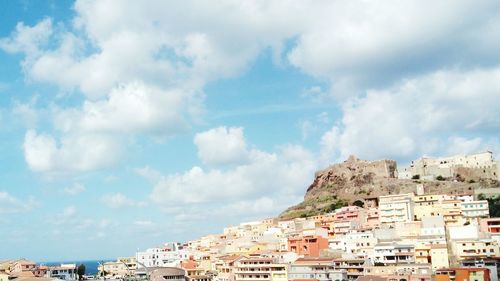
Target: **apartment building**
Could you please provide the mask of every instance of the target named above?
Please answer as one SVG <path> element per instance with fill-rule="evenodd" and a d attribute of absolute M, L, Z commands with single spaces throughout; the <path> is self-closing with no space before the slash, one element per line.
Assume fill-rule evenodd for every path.
<path fill-rule="evenodd" d="M 302 256 L 311 257 L 319 257 L 322 250 L 328 249 L 328 239 L 320 236 L 299 236 L 297 237 L 292 237 L 288 238 L 288 250 Z"/>
<path fill-rule="evenodd" d="M 356 206 L 347 206 L 339 209 L 335 211 L 334 219 L 333 224 L 334 222 L 334 231 L 335 235 L 341 235 L 346 234 L 349 230 L 360 229 L 362 225 L 366 223 L 367 217 L 367 213 L 366 209 Z"/>
<path fill-rule="evenodd" d="M 455 240 L 450 242 L 452 247 L 454 256 L 459 260 L 480 259 L 484 259 L 496 257 L 500 257 L 500 247 L 498 241 L 491 239 L 478 239 L 476 240 Z"/>
<path fill-rule="evenodd" d="M 273 259 L 265 258 L 244 258 L 236 262 L 235 269 L 235 281 L 287 281 L 287 265 L 275 263 Z"/>
<path fill-rule="evenodd" d="M 235 271 L 236 263 L 245 257 L 238 255 L 229 255 L 227 256 L 222 256 L 218 258 L 215 262 L 215 269 L 218 273 L 216 279 L 216 280 L 221 281 L 234 281 L 235 279 Z"/>
<path fill-rule="evenodd" d="M 386 242 L 377 244 L 374 248 L 374 262 L 386 265 L 409 264 L 415 263 L 415 246 L 408 244 L 401 244 L 394 242 Z"/>
<path fill-rule="evenodd" d="M 486 281 L 491 281 L 489 269 L 485 268 L 454 268 L 452 269 L 445 269 L 437 270 L 435 276 L 435 281 L 455 281 L 463 280 Z"/>
<path fill-rule="evenodd" d="M 394 280 L 398 281 L 402 280 L 413 281 L 432 281 L 432 270 L 429 265 L 421 264 L 409 264 L 407 265 L 398 265 L 376 266 L 367 266 L 365 269 L 365 275 L 377 276 L 382 277 L 387 279 L 385 280 Z"/>
<path fill-rule="evenodd" d="M 483 232 L 487 232 L 496 235 L 500 235 L 500 218 L 484 218 L 480 219 L 480 230 Z"/>
<path fill-rule="evenodd" d="M 77 278 L 77 265 L 75 264 L 62 264 L 59 266 L 50 266 L 47 273 L 49 277 L 64 280 L 76 280 Z"/>
<path fill-rule="evenodd" d="M 356 258 L 362 258 L 364 259 L 374 255 L 374 247 L 378 242 L 378 240 L 370 230 L 365 232 L 351 232 L 346 235 L 345 236 L 346 245 L 345 249 L 347 253 L 353 254 Z"/>
<path fill-rule="evenodd" d="M 461 208 L 462 214 L 465 219 L 478 218 L 482 218 L 489 217 L 489 210 L 488 201 L 484 200 L 477 200 L 473 201 L 463 202 L 461 204 Z"/>
<path fill-rule="evenodd" d="M 98 266 L 99 275 L 108 276 L 116 276 L 120 277 L 127 276 L 134 276 L 137 267 L 136 258 L 134 257 L 120 257 L 116 261 L 106 262 Z"/>
<path fill-rule="evenodd" d="M 413 208 L 413 194 L 398 194 L 400 195 L 395 195 L 379 196 L 379 218 L 381 226 L 390 226 L 397 222 L 412 221 L 414 217 Z"/>
<path fill-rule="evenodd" d="M 179 267 L 182 260 L 188 259 L 189 255 L 188 251 L 185 249 L 181 249 L 178 244 L 173 243 L 165 245 L 164 247 L 149 248 L 145 251 L 139 252 L 136 253 L 137 268 L 148 267 Z"/>
<path fill-rule="evenodd" d="M 449 263 L 448 254 L 449 254 L 446 243 L 442 244 L 421 244 L 415 246 L 415 264 L 430 264 L 433 270 L 445 268 L 449 268 Z"/>
<path fill-rule="evenodd" d="M 347 273 L 347 279 L 350 280 L 355 280 L 360 277 L 364 275 L 365 267 L 365 259 L 354 259 L 343 258 L 339 259 L 334 259 L 334 268 L 338 270 L 345 270 Z"/>
<path fill-rule="evenodd" d="M 288 275 L 289 280 L 315 280 L 322 281 L 339 280 L 343 280 L 347 279 L 347 271 L 344 269 L 335 269 L 334 267 L 333 258 L 317 258 L 309 257 L 307 258 L 300 258 L 291 264 Z"/>

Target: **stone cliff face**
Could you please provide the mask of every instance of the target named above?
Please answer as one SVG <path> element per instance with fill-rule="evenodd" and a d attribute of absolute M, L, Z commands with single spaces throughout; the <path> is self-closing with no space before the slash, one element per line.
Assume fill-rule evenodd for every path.
<path fill-rule="evenodd" d="M 344 163 L 336 164 L 316 173 L 314 182 L 307 188 L 306 198 L 313 196 L 324 187 L 328 186 L 338 190 L 349 188 L 353 189 L 353 193 L 358 188 L 369 185 L 373 185 L 385 180 L 396 178 L 397 165 L 395 160 L 364 161 L 359 159 L 354 156 L 350 156 Z"/>
<path fill-rule="evenodd" d="M 446 181 L 426 181 L 403 179 L 397 179 L 397 163 L 393 160 L 387 160 L 367 161 L 358 159 L 354 156 L 350 156 L 347 160 L 342 163 L 332 165 L 325 169 L 316 173 L 314 181 L 307 189 L 303 202 L 288 209 L 279 216 L 282 218 L 289 218 L 310 216 L 332 211 L 342 206 L 351 204 L 359 200 L 364 206 L 369 207 L 376 201 L 370 199 L 383 195 L 406 193 L 415 193 L 418 185 L 422 186 L 426 194 L 449 193 L 447 194 L 470 193 L 481 188 L 499 188 L 499 182 L 468 182 Z"/>

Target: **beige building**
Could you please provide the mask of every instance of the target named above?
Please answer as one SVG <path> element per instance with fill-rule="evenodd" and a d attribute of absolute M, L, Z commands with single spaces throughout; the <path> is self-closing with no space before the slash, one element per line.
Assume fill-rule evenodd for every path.
<path fill-rule="evenodd" d="M 449 267 L 448 253 L 447 244 L 428 244 L 424 245 L 419 245 L 415 247 L 415 264 L 430 264 L 433 270 L 445 268 Z"/>
<path fill-rule="evenodd" d="M 379 196 L 379 220 L 381 226 L 389 226 L 393 225 L 397 222 L 403 222 L 412 221 L 414 217 L 413 209 L 413 194 L 398 194 L 400 195 L 395 195 Z"/>
<path fill-rule="evenodd" d="M 122 257 L 117 259 L 117 261 L 106 262 L 98 267 L 99 275 L 112 276 L 117 276 L 121 277 L 126 276 L 134 276 L 137 268 L 136 257 Z"/>
<path fill-rule="evenodd" d="M 434 179 L 439 176 L 445 177 L 446 178 L 460 175 L 466 178 L 482 178 L 499 179 L 500 166 L 498 162 L 494 161 L 492 152 L 488 151 L 467 155 L 458 155 L 446 157 L 425 157 L 412 161 L 408 167 L 398 169 L 398 178 L 405 179 L 409 179 L 417 175 L 424 179 Z"/>
<path fill-rule="evenodd" d="M 500 257 L 500 247 L 497 240 L 489 239 L 478 239 L 476 240 L 459 240 L 451 241 L 451 243 L 454 255 L 458 260 L 478 259 L 482 259 L 494 257 Z"/>
<path fill-rule="evenodd" d="M 275 263 L 273 259 L 263 258 L 244 258 L 236 262 L 235 273 L 235 281 L 288 281 L 287 272 L 287 265 Z"/>

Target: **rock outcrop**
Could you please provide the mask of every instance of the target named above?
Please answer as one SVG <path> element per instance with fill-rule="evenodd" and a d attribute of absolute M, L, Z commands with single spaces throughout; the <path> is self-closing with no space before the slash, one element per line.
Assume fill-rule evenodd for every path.
<path fill-rule="evenodd" d="M 342 163 L 332 165 L 327 168 L 316 173 L 314 181 L 307 189 L 303 202 L 288 209 L 279 216 L 282 218 L 289 218 L 310 216 L 328 212 L 342 206 L 352 204 L 358 200 L 363 204 L 368 203 L 364 206 L 370 206 L 374 201 L 372 199 L 382 195 L 405 193 L 416 193 L 417 186 L 421 186 L 426 194 L 449 193 L 447 194 L 469 193 L 473 192 L 477 189 L 486 188 L 496 188 L 500 187 L 499 183 L 495 181 L 467 182 L 451 181 L 428 181 L 405 179 L 397 179 L 397 163 L 393 160 L 383 160 L 371 161 L 361 160 L 351 155 L 347 160 Z"/>

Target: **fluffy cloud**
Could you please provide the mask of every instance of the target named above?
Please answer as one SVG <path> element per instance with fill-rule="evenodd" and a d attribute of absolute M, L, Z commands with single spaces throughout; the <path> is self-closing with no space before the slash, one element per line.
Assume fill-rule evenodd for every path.
<path fill-rule="evenodd" d="M 121 193 L 115 193 L 111 194 L 107 194 L 103 196 L 101 200 L 104 204 L 106 206 L 110 208 L 116 209 L 118 208 L 137 207 L 141 207 L 145 206 L 145 202 L 137 201 L 134 200 L 129 198 L 123 194 Z"/>
<path fill-rule="evenodd" d="M 0 214 L 16 213 L 29 211 L 30 210 L 34 207 L 35 203 L 35 201 L 31 198 L 27 200 L 21 200 L 4 191 L 0 191 Z"/>
<path fill-rule="evenodd" d="M 332 93 L 337 96 L 347 97 L 363 92 L 363 87 L 374 87 L 392 84 L 394 80 L 433 70 L 438 67 L 490 65 L 499 62 L 500 57 L 495 50 L 500 47 L 499 32 L 495 26 L 499 24 L 499 14 L 496 1 L 485 1 L 479 4 L 462 1 L 432 3 L 432 9 L 429 4 L 421 1 L 388 1 L 383 4 L 358 1 L 330 1 L 326 2 L 316 1 L 303 12 L 309 16 L 303 31 L 299 33 L 297 43 L 287 55 L 290 62 L 307 73 L 330 80 L 332 84 Z"/>
<path fill-rule="evenodd" d="M 232 164 L 245 162 L 249 158 L 249 153 L 243 134 L 243 128 L 234 128 L 218 127 L 205 132 L 196 134 L 194 138 L 194 142 L 198 150 L 198 156 L 205 164 Z"/>
<path fill-rule="evenodd" d="M 388 89 L 368 91 L 365 97 L 351 99 L 344 104 L 342 122 L 324 135 L 322 139 L 322 147 L 330 156 L 344 158 L 353 153 L 363 158 L 383 158 L 408 159 L 424 154 L 465 153 L 488 149 L 498 150 L 498 140 L 488 132 L 499 132 L 500 106 L 498 100 L 500 89 L 500 67 L 491 69 L 466 71 L 458 70 L 444 70 L 406 80 Z M 480 137 L 468 138 L 471 135 L 483 135 Z M 451 137 L 443 139 L 442 135 Z"/>
<path fill-rule="evenodd" d="M 233 210 L 238 209 L 242 211 L 247 210 L 247 214 L 256 213 L 268 215 L 275 215 L 279 207 L 296 203 L 303 194 L 305 188 L 312 180 L 313 173 L 317 168 L 314 156 L 302 147 L 298 146 L 287 145 L 279 148 L 277 153 L 270 153 L 254 149 L 248 152 L 248 161 L 224 169 L 216 168 L 204 169 L 196 166 L 183 173 L 165 176 L 156 183 L 150 197 L 154 202 L 163 207 L 171 209 L 176 206 L 181 206 L 195 210 L 200 206 L 222 215 L 224 212 L 220 208 L 225 205 Z M 200 134 L 210 134 L 219 131 L 225 135 L 229 132 L 243 132 L 238 128 L 216 128 Z M 239 139 L 244 140 L 244 136 L 240 135 Z M 256 206 L 252 201 L 259 202 Z M 241 147 L 247 147 L 246 143 Z"/>
<path fill-rule="evenodd" d="M 235 76 L 245 71 L 263 50 L 271 49 L 277 62 L 284 57 L 294 66 L 306 73 L 330 82 L 331 91 L 321 88 L 310 88 L 312 96 L 323 98 L 328 93 L 345 98 L 360 94 L 361 100 L 345 106 L 344 123 L 367 122 L 350 116 L 351 111 L 361 110 L 363 101 L 369 101 L 370 95 L 363 97 L 366 88 L 384 88 L 398 80 L 446 67 L 489 67 L 499 62 L 499 17 L 496 0 L 477 3 L 461 1 L 433 3 L 432 8 L 420 1 L 401 2 L 391 1 L 384 4 L 372 4 L 361 1 L 304 1 L 296 3 L 281 0 L 244 2 L 218 1 L 216 5 L 197 1 L 184 1 L 180 4 L 162 1 L 121 2 L 114 0 L 100 1 L 77 1 L 74 7 L 75 15 L 70 25 L 54 24 L 48 18 L 31 27 L 19 23 L 11 36 L 0 40 L 0 47 L 8 52 L 24 54 L 23 69 L 30 80 L 55 84 L 66 90 L 76 90 L 84 95 L 85 99 L 81 104 L 70 108 L 63 107 L 54 111 L 54 127 L 58 132 L 39 142 L 56 142 L 56 138 L 67 147 L 58 149 L 72 151 L 75 163 L 84 158 L 83 152 L 72 139 L 87 139 L 95 134 L 113 135 L 122 140 L 134 134 L 169 136 L 185 131 L 203 110 L 203 90 L 206 83 L 222 78 Z M 379 143 L 390 141 L 395 145 L 391 152 L 401 151 L 406 156 L 416 150 L 413 138 L 405 133 L 402 139 L 394 140 L 380 139 Z M 25 153 L 30 167 L 37 171 L 58 170 L 62 165 L 35 162 L 29 155 L 36 148 L 29 148 L 25 143 Z M 113 161 L 102 158 L 103 163 L 70 165 L 77 171 L 103 168 Z M 397 104 L 392 104 L 391 98 L 377 93 L 392 112 L 388 115 L 405 115 Z M 383 127 L 406 131 L 392 120 L 384 120 L 392 123 Z M 111 139 L 100 137 L 103 143 L 97 146 L 108 146 Z M 208 164 L 213 160 L 206 154 L 199 157 Z M 362 150 L 362 147 L 352 147 L 351 150 Z M 346 130 L 342 134 L 357 134 Z M 366 114 L 378 115 L 374 111 Z M 122 145 L 115 142 L 114 147 Z"/>
<path fill-rule="evenodd" d="M 120 147 L 116 146 L 116 140 L 112 137 L 100 134 L 72 135 L 65 136 L 59 144 L 52 135 L 46 134 L 39 134 L 33 130 L 29 130 L 25 135 L 23 147 L 25 159 L 29 167 L 34 171 L 47 173 L 49 176 L 60 175 L 77 171 L 88 171 L 109 166 L 115 163 L 121 154 Z"/>

